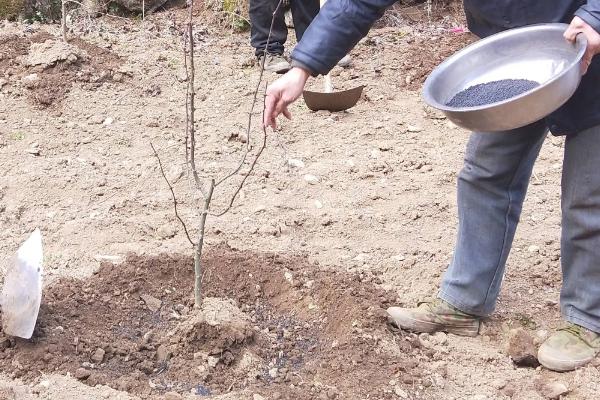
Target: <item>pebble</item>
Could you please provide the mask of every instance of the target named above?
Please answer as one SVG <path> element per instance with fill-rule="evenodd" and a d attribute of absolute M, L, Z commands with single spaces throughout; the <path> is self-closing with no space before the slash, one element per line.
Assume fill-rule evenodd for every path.
<path fill-rule="evenodd" d="M 304 180 L 309 184 L 313 185 L 319 183 L 320 179 L 317 176 L 308 174 L 306 175 L 304 175 Z"/>
<path fill-rule="evenodd" d="M 106 126 L 113 124 L 114 120 L 113 118 L 109 117 L 108 117 L 101 123 Z"/>
<path fill-rule="evenodd" d="M 0 78 L 0 89 L 5 85 L 9 82 L 6 79 L 2 78 Z"/>
<path fill-rule="evenodd" d="M 394 388 L 394 392 L 399 398 L 406 399 L 408 398 L 408 393 L 402 389 L 401 390 L 400 386 L 395 386 Z"/>
<path fill-rule="evenodd" d="M 28 75 L 23 78 L 22 79 L 23 84 L 27 87 L 29 87 L 33 86 L 36 82 L 38 82 L 40 78 L 39 78 L 38 74 L 34 73 Z"/>
<path fill-rule="evenodd" d="M 531 253 L 539 253 L 540 249 L 540 247 L 535 245 L 532 245 L 528 247 L 528 251 Z"/>
<path fill-rule="evenodd" d="M 93 115 L 88 120 L 90 124 L 100 125 L 101 124 L 105 121 L 104 120 L 103 116 L 99 115 Z"/>
<path fill-rule="evenodd" d="M 159 238 L 164 240 L 165 239 L 173 238 L 176 234 L 176 230 L 173 226 L 169 225 L 162 225 L 157 231 L 158 236 Z"/>
<path fill-rule="evenodd" d="M 75 371 L 74 376 L 75 378 L 79 380 L 84 380 L 88 378 L 91 374 L 92 373 L 88 370 L 84 368 L 79 368 Z"/>
<path fill-rule="evenodd" d="M 153 312 L 157 312 L 160 309 L 162 305 L 162 301 L 159 299 L 150 295 L 146 294 L 143 294 L 139 296 L 144 302 L 149 310 Z"/>
<path fill-rule="evenodd" d="M 164 394 L 164 400 L 176 400 L 183 399 L 183 396 L 176 392 L 172 391 L 171 391 Z"/>
<path fill-rule="evenodd" d="M 415 133 L 421 132 L 423 130 L 420 126 L 412 125 L 407 125 L 407 128 L 408 132 Z"/>
<path fill-rule="evenodd" d="M 40 150 L 37 144 L 33 145 L 33 146 L 26 150 L 27 153 L 32 155 L 39 156 L 40 154 Z"/>
<path fill-rule="evenodd" d="M 99 364 L 103 362 L 105 355 L 105 350 L 101 348 L 97 348 L 96 350 L 91 357 L 91 361 L 97 364 Z"/>
<path fill-rule="evenodd" d="M 274 379 L 275 378 L 277 377 L 278 373 L 278 368 L 273 368 L 269 370 L 269 376 Z"/>
<path fill-rule="evenodd" d="M 303 168 L 305 167 L 305 163 L 301 160 L 299 159 L 295 159 L 292 158 L 288 159 L 288 165 L 293 168 L 299 168 L 297 169 Z"/>
<path fill-rule="evenodd" d="M 212 368 L 216 367 L 220 360 L 220 358 L 212 356 L 208 356 L 207 358 L 207 362 L 209 367 Z"/>
<path fill-rule="evenodd" d="M 536 367 L 540 364 L 537 359 L 537 353 L 532 336 L 522 328 L 514 329 L 509 332 L 509 339 L 507 351 L 508 354 L 516 365 L 524 367 Z"/>
<path fill-rule="evenodd" d="M 567 385 L 559 381 L 549 381 L 541 377 L 535 384 L 536 390 L 546 399 L 553 400 L 557 400 L 563 395 L 569 392 Z"/>
<path fill-rule="evenodd" d="M 265 400 L 265 398 L 259 394 L 254 394 L 253 396 L 253 400 Z"/>

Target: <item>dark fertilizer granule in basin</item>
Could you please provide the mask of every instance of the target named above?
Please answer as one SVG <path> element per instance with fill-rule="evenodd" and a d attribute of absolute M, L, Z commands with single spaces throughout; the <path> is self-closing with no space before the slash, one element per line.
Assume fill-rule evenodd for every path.
<path fill-rule="evenodd" d="M 446 105 L 452 107 L 474 107 L 488 104 L 505 100 L 519 95 L 538 86 L 539 82 L 523 79 L 506 79 L 472 86 L 456 94 Z"/>

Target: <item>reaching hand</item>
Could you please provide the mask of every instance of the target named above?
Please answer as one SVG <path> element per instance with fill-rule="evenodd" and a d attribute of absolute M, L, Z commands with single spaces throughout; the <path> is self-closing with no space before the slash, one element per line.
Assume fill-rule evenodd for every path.
<path fill-rule="evenodd" d="M 582 59 L 582 73 L 585 74 L 594 56 L 600 52 L 600 34 L 592 27 L 579 17 L 575 16 L 564 34 L 564 37 L 571 42 L 575 42 L 577 35 L 583 33 L 587 40 L 587 46 L 586 51 Z"/>
<path fill-rule="evenodd" d="M 276 118 L 282 113 L 286 118 L 291 119 L 291 115 L 287 106 L 296 100 L 302 93 L 303 89 L 310 74 L 305 70 L 300 68 L 294 67 L 280 78 L 269 85 L 266 91 L 265 107 L 263 121 L 264 126 L 270 126 L 275 129 L 277 127 Z"/>

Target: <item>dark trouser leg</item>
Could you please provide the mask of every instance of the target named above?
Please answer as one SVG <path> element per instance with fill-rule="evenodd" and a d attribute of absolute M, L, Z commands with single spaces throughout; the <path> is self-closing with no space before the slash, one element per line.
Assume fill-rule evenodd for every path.
<path fill-rule="evenodd" d="M 249 11 L 251 26 L 251 45 L 256 49 L 254 53 L 258 56 L 263 53 L 268 39 L 274 12 L 280 0 L 251 0 Z M 281 5 L 275 17 L 267 51 L 273 54 L 283 54 L 284 50 L 284 45 L 287 38 L 287 27 L 285 23 L 283 4 Z"/>
<path fill-rule="evenodd" d="M 561 311 L 566 320 L 600 333 L 600 125 L 579 133 L 575 136 L 566 138 L 565 155 L 563 166 L 562 195 L 562 219 L 561 258 L 563 274 L 563 284 L 561 294 Z"/>
<path fill-rule="evenodd" d="M 518 222 L 533 166 L 546 135 L 546 128 L 541 122 L 507 133 L 473 133 L 467 147 L 464 166 L 459 175 L 457 189 L 459 226 L 453 260 L 444 276 L 439 296 L 443 299 L 464 312 L 481 316 L 489 315 L 494 309 L 502 280 L 506 262 L 512 243 Z"/>
<path fill-rule="evenodd" d="M 298 41 L 300 41 L 304 33 L 316 15 L 318 14 L 320 6 L 319 0 L 291 0 L 290 6 L 293 19 L 296 36 Z"/>

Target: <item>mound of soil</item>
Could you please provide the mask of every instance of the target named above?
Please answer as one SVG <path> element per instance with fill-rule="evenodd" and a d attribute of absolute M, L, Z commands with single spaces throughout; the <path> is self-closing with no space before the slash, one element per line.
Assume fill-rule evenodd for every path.
<path fill-rule="evenodd" d="M 233 390 L 249 389 L 276 395 L 283 399 L 346 398 L 397 398 L 393 388 L 387 383 L 394 378 L 408 387 L 420 377 L 416 361 L 423 351 L 410 336 L 403 340 L 386 327 L 383 309 L 396 300 L 394 295 L 376 287 L 377 277 L 362 278 L 338 272 L 323 271 L 303 258 L 287 258 L 266 254 L 251 254 L 219 246 L 205 256 L 204 286 L 206 298 L 202 309 L 194 309 L 191 293 L 193 282 L 192 258 L 174 255 L 147 258 L 132 255 L 121 265 L 103 264 L 97 272 L 87 280 L 60 279 L 46 289 L 38 325 L 32 341 L 0 337 L 0 368 L 13 376 L 31 380 L 43 373 L 67 372 L 91 385 L 104 384 L 139 395 L 154 397 L 169 391 L 202 395 L 226 393 Z"/>
<path fill-rule="evenodd" d="M 119 57 L 109 51 L 78 38 L 71 40 L 68 44 L 44 31 L 33 34 L 10 34 L 0 35 L 0 70 L 4 70 L 4 75 L 2 87 L 3 92 L 18 96 L 24 94 L 36 105 L 43 108 L 59 104 L 66 96 L 75 82 L 80 82 L 88 89 L 94 89 L 104 82 L 111 80 L 121 82 L 125 77 L 118 70 L 122 63 Z"/>
<path fill-rule="evenodd" d="M 411 46 L 405 54 L 402 66 L 407 76 L 410 76 L 406 83 L 408 89 L 415 90 L 419 90 L 429 74 L 442 62 L 451 55 L 472 43 L 476 41 L 477 37 L 470 33 L 466 32 L 464 33 L 451 33 L 435 38 L 435 40 L 428 36 L 417 38 L 411 44 Z"/>

